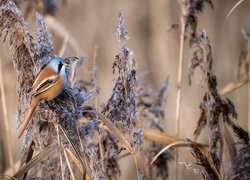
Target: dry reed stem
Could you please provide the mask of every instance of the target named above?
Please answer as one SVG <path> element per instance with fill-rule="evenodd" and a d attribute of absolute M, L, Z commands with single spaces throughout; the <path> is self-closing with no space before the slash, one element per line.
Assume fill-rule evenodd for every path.
<path fill-rule="evenodd" d="M 133 155 L 136 168 L 137 178 L 139 180 L 140 180 L 140 175 L 138 167 L 138 162 L 136 156 L 136 154 Z"/>
<path fill-rule="evenodd" d="M 77 158 L 73 153 L 71 150 L 66 147 L 65 148 L 65 149 L 67 153 L 71 158 L 74 163 L 82 175 L 84 174 L 82 165 L 81 164 Z"/>
<path fill-rule="evenodd" d="M 179 141 L 181 141 L 185 139 L 178 138 L 165 133 L 155 129 L 151 129 L 147 128 L 143 130 L 143 137 L 148 140 L 162 145 L 168 145 L 174 142 Z"/>
<path fill-rule="evenodd" d="M 250 85 L 248 82 L 248 120 L 247 118 L 248 122 L 248 132 L 250 132 Z M 248 74 L 248 78 L 250 79 L 250 71 Z"/>
<path fill-rule="evenodd" d="M 93 59 L 92 76 L 94 88 L 96 91 L 97 87 L 96 85 L 97 71 L 97 66 L 96 61 L 98 53 L 99 46 L 97 45 L 95 45 L 93 51 Z M 102 143 L 102 136 L 100 130 L 99 132 L 98 137 L 99 142 L 100 158 L 102 160 L 104 160 L 104 151 Z M 96 95 L 94 98 L 94 106 L 97 111 L 98 109 L 98 100 Z M 103 163 L 101 164 L 103 171 L 104 169 L 104 164 Z"/>
<path fill-rule="evenodd" d="M 12 177 L 8 175 L 0 175 L 0 179 L 7 180 L 19 180 L 16 178 Z"/>
<path fill-rule="evenodd" d="M 83 162 L 82 158 L 79 153 L 76 149 L 75 147 L 69 138 L 69 137 L 63 128 L 63 126 L 62 128 L 60 124 L 58 124 L 58 125 L 60 129 L 63 133 L 65 137 L 69 143 L 71 147 L 74 151 L 78 157 L 83 167 L 83 168 L 86 167 L 86 169 L 87 170 L 87 167 L 85 163 L 84 165 L 84 160 Z M 85 169 L 82 169 L 84 170 L 85 170 Z M 89 171 L 87 171 L 85 171 L 87 172 Z"/>
<path fill-rule="evenodd" d="M 70 163 L 69 160 L 68 156 L 66 152 L 65 147 L 63 147 L 64 157 L 65 155 L 66 160 L 70 173 L 73 180 L 75 180 L 75 177 Z"/>
<path fill-rule="evenodd" d="M 62 154 L 61 149 L 62 147 L 60 138 L 58 124 L 54 124 L 57 134 L 57 138 L 59 149 L 58 148 L 59 152 L 60 158 L 61 171 L 62 175 L 62 179 L 64 179 L 64 171 L 62 158 Z"/>
<path fill-rule="evenodd" d="M 224 147 L 224 141 L 222 141 L 224 140 L 220 141 L 219 157 L 221 163 L 220 166 L 220 170 L 219 168 L 220 172 L 220 176 L 223 180 L 224 179 L 225 173 L 224 167 L 223 165 L 223 161 Z M 220 122 L 220 128 L 224 133 L 225 129 L 224 126 L 222 125 L 224 125 L 220 120 L 219 124 Z"/>
<path fill-rule="evenodd" d="M 87 165 L 87 160 L 84 153 L 84 161 L 81 156 L 81 155 L 77 150 L 75 146 L 74 146 L 72 142 L 69 138 L 69 137 L 66 132 L 60 124 L 59 123 L 59 127 L 62 132 L 67 140 L 69 142 L 70 146 L 73 150 L 77 156 L 83 168 L 83 172 L 87 174 L 86 178 L 91 177 L 91 174 L 88 166 Z M 94 161 L 93 162 L 99 169 L 99 165 Z M 104 171 L 101 172 L 104 174 L 105 178 L 107 178 L 107 176 L 104 172 Z M 102 170 L 101 167 L 100 169 Z M 84 176 L 85 178 L 85 175 Z"/>
<path fill-rule="evenodd" d="M 231 9 L 227 15 L 224 21 L 223 26 L 223 31 L 225 28 L 226 23 L 231 15 L 238 6 L 246 0 L 239 0 Z"/>
<path fill-rule="evenodd" d="M 80 137 L 79 126 L 79 122 L 76 123 L 78 124 L 77 128 L 76 128 L 80 143 L 81 152 L 84 152 L 84 149 L 83 143 L 81 138 Z M 81 166 L 82 168 L 81 172 L 83 172 L 83 176 L 84 178 L 82 179 L 89 178 L 88 173 L 86 177 L 87 168 L 86 166 L 86 170 L 85 172 L 83 166 Z M 85 153 L 83 155 L 84 159 L 84 163 L 87 164 L 86 156 Z M 80 164 L 82 165 L 81 162 Z"/>
<path fill-rule="evenodd" d="M 45 157 L 47 157 L 56 150 L 58 150 L 58 148 L 56 144 L 52 144 L 52 146 L 50 147 L 45 148 L 45 149 L 34 157 L 27 163 L 21 168 L 13 175 L 13 178 L 21 179 L 22 176 L 37 164 L 41 162 Z"/>
<path fill-rule="evenodd" d="M 239 88 L 247 84 L 249 81 L 250 80 L 247 79 L 243 80 L 237 80 L 239 81 L 232 82 L 228 84 L 223 88 L 219 91 L 220 96 L 221 95 L 225 95 L 233 91 L 234 91 Z"/>
<path fill-rule="evenodd" d="M 190 144 L 190 142 L 184 141 L 178 141 L 174 142 L 165 147 L 155 156 L 154 157 L 150 163 L 152 165 L 159 156 L 163 153 L 168 150 L 172 147 L 177 146 L 189 146 Z"/>
<path fill-rule="evenodd" d="M 5 143 L 7 147 L 8 158 L 10 166 L 13 171 L 14 174 L 15 170 L 12 154 L 13 150 L 12 152 L 11 139 L 11 134 L 8 122 L 9 122 L 7 113 L 6 100 L 4 88 L 3 78 L 3 74 L 2 69 L 3 71 L 2 65 L 2 61 L 0 58 L 0 82 L 1 98 L 3 112 L 4 126 L 6 133 L 6 139 Z"/>
<path fill-rule="evenodd" d="M 177 94 L 176 111 L 176 125 L 177 123 L 176 130 L 176 135 L 178 138 L 179 134 L 180 126 L 180 122 L 181 104 L 181 95 L 182 91 L 181 87 L 182 81 L 182 75 L 183 63 L 184 45 L 184 36 L 185 30 L 184 17 L 182 17 L 181 20 L 181 27 L 180 44 L 179 58 L 178 69 L 177 86 Z"/>
<path fill-rule="evenodd" d="M 94 88 L 95 89 L 97 88 L 96 84 L 97 72 L 97 66 L 96 62 L 99 48 L 99 46 L 97 45 L 94 46 L 93 55 L 93 70 L 92 74 L 93 72 L 93 78 L 92 76 L 93 80 Z M 97 96 L 95 96 L 94 99 L 94 105 L 96 109 L 97 110 L 99 109 L 97 109 L 98 107 L 98 103 Z"/>
<path fill-rule="evenodd" d="M 177 91 L 176 108 L 176 136 L 179 137 L 180 125 L 181 107 L 182 89 L 182 78 L 183 60 L 184 49 L 184 45 L 185 27 L 184 18 L 182 15 L 181 20 L 181 22 L 180 27 L 181 25 L 180 43 L 179 59 L 178 68 L 177 86 Z M 178 171 L 177 173 L 178 169 L 177 165 L 178 159 L 178 150 L 176 150 L 175 153 L 176 156 L 175 161 L 174 167 L 176 174 L 175 180 L 176 178 L 177 180 Z"/>

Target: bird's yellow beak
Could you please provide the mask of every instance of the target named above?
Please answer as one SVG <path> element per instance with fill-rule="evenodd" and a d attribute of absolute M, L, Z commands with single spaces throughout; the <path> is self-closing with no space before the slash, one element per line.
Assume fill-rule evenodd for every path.
<path fill-rule="evenodd" d="M 63 65 L 64 66 L 66 67 L 70 65 L 64 62 Z"/>

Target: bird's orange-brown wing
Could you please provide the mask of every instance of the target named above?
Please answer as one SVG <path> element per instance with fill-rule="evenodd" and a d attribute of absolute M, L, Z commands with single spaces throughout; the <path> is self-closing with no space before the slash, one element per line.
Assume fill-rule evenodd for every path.
<path fill-rule="evenodd" d="M 44 92 L 56 84 L 55 82 L 58 77 L 58 74 L 53 70 L 49 67 L 46 67 L 45 69 L 41 71 L 41 72 L 35 81 L 32 87 L 32 96 L 37 96 L 42 93 Z"/>

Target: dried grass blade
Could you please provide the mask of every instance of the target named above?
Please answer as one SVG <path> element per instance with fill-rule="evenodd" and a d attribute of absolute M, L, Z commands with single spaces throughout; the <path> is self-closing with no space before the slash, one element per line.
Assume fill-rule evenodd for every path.
<path fill-rule="evenodd" d="M 72 179 L 75 180 L 75 177 L 70 163 L 69 160 L 68 156 L 66 152 L 65 148 L 63 148 L 64 155 L 66 159 L 67 164 L 71 175 Z"/>
<path fill-rule="evenodd" d="M 65 148 L 65 149 L 67 153 L 71 158 L 72 160 L 75 164 L 78 169 L 82 175 L 84 174 L 82 165 L 81 164 L 77 158 L 73 153 L 71 150 L 66 147 Z"/>
<path fill-rule="evenodd" d="M 140 180 L 140 174 L 139 170 L 138 163 L 136 156 L 136 154 L 132 155 L 134 156 L 134 160 L 136 168 L 137 178 L 139 180 Z"/>
<path fill-rule="evenodd" d="M 64 168 L 63 164 L 62 160 L 63 162 L 62 157 L 62 153 L 61 149 L 62 145 L 60 136 L 59 131 L 58 124 L 54 124 L 57 134 L 57 137 L 58 147 L 60 147 L 59 150 L 60 164 L 61 168 L 62 178 L 64 180 L 65 175 L 64 174 Z"/>
<path fill-rule="evenodd" d="M 159 156 L 166 151 L 172 147 L 177 146 L 189 146 L 190 142 L 184 141 L 178 141 L 174 142 L 163 148 L 152 160 L 150 164 L 151 166 Z"/>
<path fill-rule="evenodd" d="M 81 156 L 71 141 L 68 136 L 64 129 L 60 126 L 62 125 L 59 125 L 60 128 L 65 136 L 71 147 L 74 151 L 75 153 L 78 157 L 82 166 L 83 170 L 83 172 L 84 172 L 86 168 L 87 177 L 91 177 L 91 174 L 89 169 L 87 165 L 87 163 L 83 163 L 86 161 L 83 161 Z M 100 169 L 104 175 L 107 180 L 107 178 L 108 176 L 106 174 L 102 169 L 101 167 Z M 95 161 L 94 164 L 98 166 L 98 165 Z"/>
<path fill-rule="evenodd" d="M 223 25 L 223 29 L 225 29 L 225 27 L 226 23 L 231 15 L 234 11 L 240 4 L 244 2 L 244 0 L 239 0 L 231 9 L 227 15 L 224 21 Z"/>
<path fill-rule="evenodd" d="M 83 170 L 81 171 L 84 172 L 86 168 L 87 177 L 86 175 L 86 179 L 87 178 L 91 177 L 91 174 L 89 169 L 87 165 L 87 162 L 82 160 L 82 159 L 79 153 L 76 149 L 73 144 L 69 138 L 67 134 L 61 126 L 59 124 L 59 126 L 66 138 L 70 144 L 72 148 L 80 160 L 80 162 L 82 166 Z M 100 168 L 98 164 L 94 161 L 92 162 L 97 166 L 97 168 L 98 166 L 104 175 L 106 180 L 107 178 L 108 180 L 108 177 L 106 173 L 104 172 L 102 168 Z"/>
<path fill-rule="evenodd" d="M 85 167 L 87 167 L 86 164 L 85 165 L 81 157 L 81 156 L 71 141 L 68 136 L 64 129 L 60 126 L 62 125 L 59 125 L 59 127 L 63 133 L 70 145 L 72 149 L 73 149 L 77 156 L 80 161 L 80 162 L 82 165 L 83 171 L 85 171 Z M 87 170 L 87 175 L 89 173 Z"/>
<path fill-rule="evenodd" d="M 45 149 L 37 155 L 24 166 L 20 169 L 19 170 L 16 174 L 14 174 L 13 178 L 21 178 L 24 174 L 38 163 L 43 159 L 46 157 L 47 157 L 53 152 L 58 149 L 57 145 L 53 145 L 52 147 L 49 147 Z"/>
<path fill-rule="evenodd" d="M 134 154 L 135 153 L 133 148 L 130 145 L 128 141 L 124 136 L 116 127 L 108 118 L 101 113 L 100 113 L 96 111 L 84 111 L 87 112 L 91 112 L 96 114 L 102 121 L 107 127 L 110 132 L 113 133 L 123 146 L 132 154 Z"/>
<path fill-rule="evenodd" d="M 228 84 L 223 88 L 219 91 L 220 96 L 221 95 L 225 95 L 245 85 L 250 81 L 246 79 L 247 80 L 237 80 L 239 81 L 232 82 Z"/>
<path fill-rule="evenodd" d="M 0 179 L 7 180 L 19 180 L 16 178 L 12 177 L 8 175 L 0 175 Z"/>
<path fill-rule="evenodd" d="M 166 145 L 166 146 L 177 141 L 185 141 L 185 139 L 179 138 L 168 134 L 155 129 L 146 128 L 148 129 L 144 129 L 143 133 L 143 137 L 148 140 L 162 145 Z M 208 147 L 208 145 L 194 142 L 198 145 L 196 146 L 203 147 Z"/>
<path fill-rule="evenodd" d="M 165 133 L 155 129 L 151 129 L 147 128 L 149 129 L 144 129 L 143 133 L 143 137 L 148 140 L 151 141 L 156 142 L 156 143 L 164 145 L 168 145 L 174 142 L 179 141 L 184 141 L 184 139 L 178 138 Z"/>
<path fill-rule="evenodd" d="M 4 128 L 6 132 L 6 139 L 5 143 L 7 147 L 8 156 L 8 160 L 11 168 L 12 168 L 13 174 L 15 171 L 15 169 L 12 154 L 13 150 L 12 152 L 11 139 L 11 134 L 9 124 L 7 109 L 6 99 L 5 94 L 3 78 L 3 71 L 2 64 L 2 60 L 0 57 L 0 85 L 1 99 L 3 114 Z"/>

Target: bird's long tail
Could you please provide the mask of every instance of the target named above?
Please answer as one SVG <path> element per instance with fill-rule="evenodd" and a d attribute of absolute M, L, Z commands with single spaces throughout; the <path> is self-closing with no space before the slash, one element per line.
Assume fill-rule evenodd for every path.
<path fill-rule="evenodd" d="M 24 132 L 29 122 L 30 121 L 33 114 L 36 108 L 39 101 L 38 101 L 34 99 L 33 99 L 31 103 L 31 105 L 27 114 L 24 121 L 23 122 L 23 123 L 19 131 L 18 139 L 19 138 L 20 138 Z"/>

